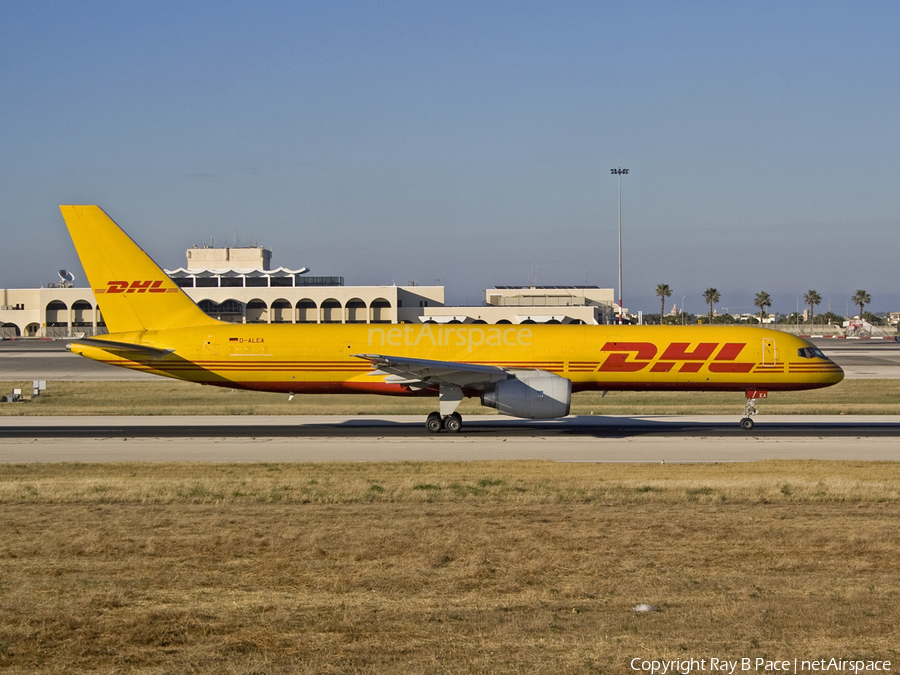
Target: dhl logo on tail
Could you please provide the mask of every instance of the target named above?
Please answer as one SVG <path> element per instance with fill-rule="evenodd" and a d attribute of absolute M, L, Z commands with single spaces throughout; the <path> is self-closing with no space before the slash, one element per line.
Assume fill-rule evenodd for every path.
<path fill-rule="evenodd" d="M 120 293 L 178 293 L 178 287 L 162 287 L 163 280 L 127 281 L 120 281 L 116 280 L 107 282 L 107 288 L 96 288 L 92 290 L 96 294 L 111 293 L 109 294 Z"/>

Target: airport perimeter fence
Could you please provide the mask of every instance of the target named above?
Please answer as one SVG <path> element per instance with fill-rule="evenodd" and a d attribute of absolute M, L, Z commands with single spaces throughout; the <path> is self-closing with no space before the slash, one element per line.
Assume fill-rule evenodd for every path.
<path fill-rule="evenodd" d="M 61 339 L 86 337 L 90 337 L 97 335 L 107 334 L 109 332 L 107 328 L 99 325 L 96 329 L 91 326 L 69 328 L 65 326 L 48 326 L 44 328 L 44 337 L 55 339 Z"/>

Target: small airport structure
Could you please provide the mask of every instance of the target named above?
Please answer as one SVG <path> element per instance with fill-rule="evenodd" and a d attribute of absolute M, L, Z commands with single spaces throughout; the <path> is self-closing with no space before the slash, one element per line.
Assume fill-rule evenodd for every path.
<path fill-rule="evenodd" d="M 271 268 L 272 251 L 260 246 L 219 248 L 204 246 L 187 249 L 185 267 L 164 271 L 211 317 L 234 323 L 449 323 L 525 324 L 529 323 L 584 324 L 611 324 L 618 313 L 614 290 L 588 286 L 500 286 L 488 289 L 482 306 L 444 306 L 444 286 L 405 285 L 367 286 L 346 286 L 342 276 L 312 276 L 307 268 Z M 19 337 L 63 338 L 104 334 L 107 330 L 92 289 L 76 287 L 74 276 L 60 269 L 59 279 L 41 288 L 0 290 L 0 337 L 8 339 Z"/>

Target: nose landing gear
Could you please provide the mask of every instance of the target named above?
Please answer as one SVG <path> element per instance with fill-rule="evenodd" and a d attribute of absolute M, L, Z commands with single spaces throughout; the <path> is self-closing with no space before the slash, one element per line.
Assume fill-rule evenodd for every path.
<path fill-rule="evenodd" d="M 763 399 L 767 398 L 767 392 L 755 390 L 746 392 L 747 402 L 745 407 L 744 416 L 740 421 L 741 428 L 748 431 L 754 427 L 754 422 L 752 417 L 758 414 L 758 410 L 755 404 L 757 399 Z"/>

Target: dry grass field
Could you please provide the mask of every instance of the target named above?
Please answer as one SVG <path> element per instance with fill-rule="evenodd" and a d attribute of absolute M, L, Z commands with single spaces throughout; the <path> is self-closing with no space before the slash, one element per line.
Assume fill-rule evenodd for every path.
<path fill-rule="evenodd" d="M 770 462 L 721 465 L 606 465 L 536 462 L 477 463 L 0 465 L 0 673 L 231 673 L 237 675 L 295 673 L 629 673 L 631 659 L 747 658 L 891 660 L 893 673 L 900 671 L 900 463 Z M 642 615 L 632 609 L 643 602 L 657 609 Z"/>
<path fill-rule="evenodd" d="M 111 415 L 156 414 L 162 415 L 231 414 L 299 415 L 308 414 L 426 414 L 437 407 L 435 398 L 401 398 L 366 395 L 297 396 L 290 403 L 286 395 L 223 389 L 162 379 L 140 382 L 110 382 L 50 381 L 47 394 L 30 403 L 0 404 L 0 415 Z M 900 414 L 900 379 L 846 380 L 833 387 L 814 391 L 773 393 L 759 404 L 762 414 Z M 573 396 L 572 414 L 642 415 L 687 414 L 741 414 L 745 402 L 742 392 L 714 393 L 611 392 L 605 397 L 593 392 L 583 392 Z M 460 407 L 461 414 L 495 414 L 492 409 L 481 407 L 477 401 L 467 399 Z M 32 382 L 0 382 L 0 392 L 7 393 L 18 387 L 28 392 Z"/>

